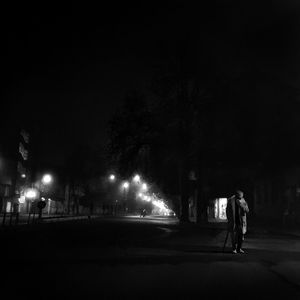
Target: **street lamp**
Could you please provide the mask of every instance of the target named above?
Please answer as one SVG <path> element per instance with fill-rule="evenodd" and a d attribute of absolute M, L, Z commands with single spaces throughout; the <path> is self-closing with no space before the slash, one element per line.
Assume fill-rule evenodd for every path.
<path fill-rule="evenodd" d="M 28 217 L 27 224 L 29 224 L 31 215 L 31 211 L 33 208 L 34 212 L 33 218 L 32 222 L 34 219 L 35 213 L 35 209 L 36 208 L 32 207 L 35 199 L 37 198 L 38 194 L 37 190 L 33 188 L 29 188 L 31 189 L 27 189 L 25 193 L 25 197 L 29 199 L 30 201 L 29 200 L 27 208 L 28 210 Z"/>
<path fill-rule="evenodd" d="M 114 174 L 112 174 L 109 176 L 109 180 L 112 182 L 114 182 L 116 178 Z"/>
<path fill-rule="evenodd" d="M 43 200 L 42 198 L 44 197 L 41 197 L 43 188 L 42 185 L 44 185 L 46 186 L 52 183 L 53 179 L 52 175 L 48 174 L 44 174 L 42 178 L 39 183 L 39 187 L 40 195 L 41 199 L 40 200 L 37 204 L 37 206 L 39 210 L 39 219 L 43 218 L 42 217 L 42 209 L 46 206 L 45 199 Z"/>
<path fill-rule="evenodd" d="M 140 176 L 137 174 L 136 174 L 133 179 L 134 182 L 138 184 L 140 181 Z"/>
<path fill-rule="evenodd" d="M 40 196 L 41 196 L 43 188 L 43 186 L 48 186 L 52 183 L 53 179 L 52 175 L 48 174 L 44 174 L 41 179 L 38 183 L 38 187 L 40 192 Z"/>
<path fill-rule="evenodd" d="M 42 183 L 46 185 L 46 184 L 50 184 L 52 181 L 52 176 L 49 174 L 45 174 L 42 178 Z"/>
<path fill-rule="evenodd" d="M 123 184 L 124 198 L 125 210 L 126 212 L 127 198 L 127 191 L 129 187 L 129 182 L 125 181 Z"/>
<path fill-rule="evenodd" d="M 25 202 L 26 198 L 23 194 L 23 196 L 20 196 L 18 200 L 20 204 L 24 204 Z"/>
<path fill-rule="evenodd" d="M 51 200 L 52 199 L 48 198 L 48 216 L 50 214 L 51 204 Z"/>
<path fill-rule="evenodd" d="M 27 189 L 27 191 L 25 193 L 25 197 L 32 200 L 36 198 L 37 197 L 37 193 L 36 189 L 31 188 L 33 189 Z"/>
<path fill-rule="evenodd" d="M 142 189 L 143 191 L 147 191 L 148 189 L 148 187 L 146 183 L 143 183 L 142 185 Z"/>
<path fill-rule="evenodd" d="M 128 189 L 129 187 L 129 183 L 127 181 L 123 183 L 123 186 L 124 190 Z"/>

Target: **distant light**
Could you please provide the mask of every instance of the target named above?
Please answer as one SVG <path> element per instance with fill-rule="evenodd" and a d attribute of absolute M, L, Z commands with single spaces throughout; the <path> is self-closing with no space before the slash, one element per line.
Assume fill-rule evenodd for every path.
<path fill-rule="evenodd" d="M 138 174 L 134 176 L 133 180 L 135 183 L 139 183 L 140 181 L 140 176 Z"/>
<path fill-rule="evenodd" d="M 167 210 L 168 210 L 167 206 L 161 201 L 153 201 L 152 203 L 156 206 L 162 210 L 166 211 Z"/>
<path fill-rule="evenodd" d="M 49 174 L 45 174 L 42 179 L 42 183 L 44 184 L 48 184 L 52 182 L 52 176 Z"/>
<path fill-rule="evenodd" d="M 34 189 L 28 189 L 25 194 L 25 197 L 31 199 L 33 199 L 37 197 L 37 191 Z"/>
<path fill-rule="evenodd" d="M 114 174 L 112 174 L 109 176 L 109 180 L 113 182 L 113 180 L 114 182 L 116 178 Z"/>
<path fill-rule="evenodd" d="M 149 202 L 151 201 L 151 197 L 147 195 L 142 195 L 141 199 L 142 197 L 142 200 Z"/>
<path fill-rule="evenodd" d="M 129 189 L 129 183 L 128 182 L 124 182 L 123 184 L 123 188 L 127 189 L 128 187 Z"/>
<path fill-rule="evenodd" d="M 21 196 L 18 200 L 20 204 L 26 203 L 25 202 L 26 199 L 25 196 Z"/>
<path fill-rule="evenodd" d="M 45 201 L 45 198 L 43 197 L 41 197 L 41 200 Z"/>
<path fill-rule="evenodd" d="M 142 198 L 144 196 L 142 195 L 144 194 L 140 193 L 139 192 L 138 197 Z"/>
<path fill-rule="evenodd" d="M 142 185 L 142 189 L 143 191 L 147 191 L 148 189 L 148 187 L 146 183 L 143 183 Z"/>
<path fill-rule="evenodd" d="M 51 198 L 48 198 L 48 201 L 51 201 Z"/>
<path fill-rule="evenodd" d="M 22 178 L 26 178 L 26 174 L 22 174 L 21 176 Z"/>

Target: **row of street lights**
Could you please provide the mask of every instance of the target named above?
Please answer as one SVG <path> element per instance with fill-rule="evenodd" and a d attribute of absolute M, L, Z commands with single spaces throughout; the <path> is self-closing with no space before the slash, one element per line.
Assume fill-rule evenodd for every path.
<path fill-rule="evenodd" d="M 141 179 L 140 175 L 136 174 L 133 178 L 133 182 L 136 184 L 140 184 L 141 184 L 141 185 L 141 189 L 144 191 L 147 191 L 148 189 L 148 185 L 145 183 L 141 183 Z M 124 181 L 122 184 L 123 189 L 127 190 L 130 186 L 130 185 L 129 181 Z M 114 174 L 110 174 L 112 175 L 109 175 L 109 181 L 111 182 L 115 182 L 117 178 L 116 177 Z"/>
<path fill-rule="evenodd" d="M 132 179 L 132 183 L 129 183 L 131 182 L 127 180 L 122 182 L 120 186 L 120 188 L 122 191 L 123 192 L 124 204 L 127 204 L 127 201 L 128 191 L 131 185 L 132 185 L 139 189 L 137 190 L 140 192 L 147 192 L 148 190 L 148 185 L 144 182 L 141 181 L 141 176 L 137 174 L 135 175 L 134 175 Z M 110 174 L 108 177 L 109 181 L 112 183 L 116 182 L 117 180 L 117 178 L 115 174 Z"/>
<path fill-rule="evenodd" d="M 155 206 L 161 210 L 167 213 L 171 211 L 165 203 L 163 199 L 159 199 L 154 193 L 151 196 L 149 193 L 149 188 L 147 184 L 147 183 L 141 181 L 141 176 L 137 174 L 133 176 L 132 180 L 134 187 L 138 187 L 136 195 L 136 198 L 138 198 L 144 201 L 149 202 L 150 202 Z M 123 181 L 121 185 L 121 187 L 123 190 L 125 204 L 127 201 L 127 193 L 130 186 L 130 182 L 128 181 Z M 108 177 L 110 181 L 110 182 L 114 182 L 117 180 L 116 175 L 112 174 Z"/>

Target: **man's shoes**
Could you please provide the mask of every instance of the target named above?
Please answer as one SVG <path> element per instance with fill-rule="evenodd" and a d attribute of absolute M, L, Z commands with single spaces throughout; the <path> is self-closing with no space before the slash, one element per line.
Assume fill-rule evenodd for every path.
<path fill-rule="evenodd" d="M 233 254 L 237 254 L 237 250 L 235 249 L 233 250 L 232 251 Z"/>
<path fill-rule="evenodd" d="M 238 252 L 242 254 L 246 253 L 245 252 L 243 249 L 239 249 Z"/>

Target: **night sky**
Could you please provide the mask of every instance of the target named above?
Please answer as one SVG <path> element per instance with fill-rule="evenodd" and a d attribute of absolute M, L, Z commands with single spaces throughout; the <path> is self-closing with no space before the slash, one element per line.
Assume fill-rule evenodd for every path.
<path fill-rule="evenodd" d="M 136 89 L 142 91 L 146 94 L 157 65 L 175 49 L 183 35 L 192 36 L 192 47 L 201 53 L 211 53 L 216 65 L 216 71 L 222 70 L 226 72 L 247 71 L 250 66 L 274 75 L 295 86 L 299 86 L 300 39 L 299 14 L 300 5 L 295 1 L 275 2 L 249 1 L 241 6 L 233 1 L 217 1 L 210 5 L 195 6 L 185 1 L 149 2 L 133 3 L 127 2 L 122 4 L 117 2 L 93 7 L 87 4 L 58 5 L 53 2 L 37 4 L 10 4 L 2 8 L 1 27 L 2 44 L 1 59 L 1 101 L 6 109 L 4 126 L 10 126 L 11 116 L 26 115 L 26 121 L 30 126 L 39 128 L 38 140 L 40 155 L 46 163 L 50 161 L 61 164 L 69 150 L 79 144 L 85 145 L 104 142 L 107 120 L 128 92 Z"/>

